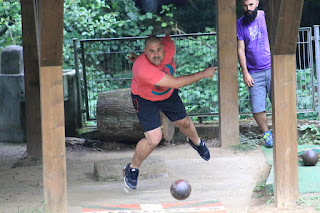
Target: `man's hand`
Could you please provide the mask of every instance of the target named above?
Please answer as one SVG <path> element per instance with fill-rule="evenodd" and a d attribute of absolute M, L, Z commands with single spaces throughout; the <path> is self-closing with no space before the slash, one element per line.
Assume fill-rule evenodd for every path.
<path fill-rule="evenodd" d="M 130 53 L 130 56 L 128 56 L 128 59 L 132 62 L 134 63 L 136 61 L 139 56 L 140 55 L 138 55 L 134 53 Z"/>
<path fill-rule="evenodd" d="M 204 70 L 203 71 L 205 75 L 204 79 L 205 78 L 207 78 L 212 79 L 214 75 L 217 71 L 218 68 L 216 67 L 209 67 Z"/>
<path fill-rule="evenodd" d="M 253 86 L 254 82 L 252 76 L 248 73 L 243 73 L 243 80 L 246 86 L 251 87 Z"/>

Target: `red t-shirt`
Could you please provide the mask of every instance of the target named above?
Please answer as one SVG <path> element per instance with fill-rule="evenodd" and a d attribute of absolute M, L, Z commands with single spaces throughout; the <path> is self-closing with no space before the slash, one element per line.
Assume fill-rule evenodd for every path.
<path fill-rule="evenodd" d="M 160 80 L 167 74 L 174 76 L 175 71 L 176 67 L 174 60 L 175 51 L 175 47 L 174 43 L 169 35 L 166 35 L 162 40 L 162 45 L 163 43 L 165 53 L 163 61 L 157 66 L 151 63 L 143 52 L 135 62 L 132 69 L 133 73 L 133 76 L 131 84 L 131 91 L 134 95 L 138 95 L 143 98 L 152 101 L 159 101 L 164 100 L 170 97 L 174 89 L 173 88 L 163 87 L 156 86 L 155 84 Z"/>

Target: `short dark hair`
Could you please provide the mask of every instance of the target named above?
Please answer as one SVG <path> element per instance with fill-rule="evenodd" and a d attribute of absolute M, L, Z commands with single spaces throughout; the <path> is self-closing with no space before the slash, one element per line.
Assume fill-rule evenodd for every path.
<path fill-rule="evenodd" d="M 146 47 L 148 43 L 159 42 L 161 42 L 160 38 L 158 38 L 158 37 L 154 35 L 151 35 L 145 39 L 145 45 Z"/>

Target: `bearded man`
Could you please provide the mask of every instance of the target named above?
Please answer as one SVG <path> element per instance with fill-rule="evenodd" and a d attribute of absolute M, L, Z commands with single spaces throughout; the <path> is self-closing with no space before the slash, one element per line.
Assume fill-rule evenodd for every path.
<path fill-rule="evenodd" d="M 273 139 L 272 134 L 268 127 L 266 112 L 266 102 L 267 94 L 271 102 L 271 61 L 270 48 L 266 24 L 264 11 L 258 10 L 259 0 L 242 0 L 242 6 L 244 14 L 242 17 L 237 20 L 237 46 L 238 58 L 242 71 L 244 83 L 249 89 L 250 98 L 253 116 L 262 131 L 265 144 L 265 146 L 269 148 L 273 147 Z"/>

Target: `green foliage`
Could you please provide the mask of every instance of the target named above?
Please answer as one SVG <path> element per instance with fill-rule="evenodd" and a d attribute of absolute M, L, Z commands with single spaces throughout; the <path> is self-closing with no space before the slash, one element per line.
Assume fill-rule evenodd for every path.
<path fill-rule="evenodd" d="M 108 1 L 100 0 L 92 0 L 88 1 L 80 0 L 66 0 L 65 3 L 64 28 L 64 68 L 74 67 L 73 52 L 73 45 L 72 38 L 83 39 L 105 38 L 122 37 L 130 37 L 147 35 L 151 34 L 154 28 L 153 26 L 148 24 L 149 20 L 153 20 L 155 19 L 152 14 L 148 13 L 144 15 L 140 15 L 132 0 L 112 0 Z"/>
<path fill-rule="evenodd" d="M 304 144 L 307 145 L 320 145 L 320 127 L 318 127 L 314 125 L 305 125 L 300 127 L 300 131 L 304 132 L 303 133 L 302 137 L 299 138 L 298 143 L 300 145 Z"/>
<path fill-rule="evenodd" d="M 1 4 L 0 11 L 0 49 L 2 49 L 7 46 L 10 45 L 21 45 L 22 43 L 21 20 L 20 9 L 20 1 L 12 0 L 0 0 L 0 6 Z"/>
<path fill-rule="evenodd" d="M 217 52 L 216 47 L 217 45 L 216 36 L 210 35 L 211 36 L 188 37 L 184 37 L 179 40 L 175 41 L 176 47 L 176 61 L 177 65 L 176 74 L 178 76 L 191 74 L 205 69 L 207 67 L 212 65 L 214 60 L 217 60 Z M 216 74 L 212 80 L 204 79 L 194 84 L 181 88 L 180 95 L 181 98 L 185 104 L 186 109 L 189 115 L 193 114 L 206 113 L 218 113 L 218 78 Z"/>
<path fill-rule="evenodd" d="M 320 211 L 320 197 L 319 195 L 315 195 L 311 196 L 305 195 L 307 196 L 300 196 L 298 201 L 297 202 L 298 205 L 306 207 L 305 206 L 316 208 L 315 209 L 315 210 Z"/>
<path fill-rule="evenodd" d="M 263 182 L 259 182 L 254 188 L 253 191 L 256 192 L 263 192 L 265 189 L 265 181 L 261 181 Z"/>

